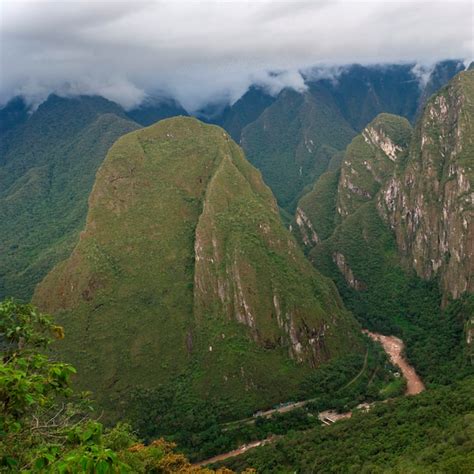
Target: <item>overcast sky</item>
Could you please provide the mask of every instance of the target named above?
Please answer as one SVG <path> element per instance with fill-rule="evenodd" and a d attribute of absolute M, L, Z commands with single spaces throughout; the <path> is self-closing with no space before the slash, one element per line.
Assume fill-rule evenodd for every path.
<path fill-rule="evenodd" d="M 253 83 L 264 84 L 276 93 L 282 86 L 303 87 L 303 82 L 299 71 L 316 64 L 334 64 L 390 62 L 416 62 L 428 65 L 437 60 L 449 58 L 471 59 L 473 55 L 473 2 L 452 0 L 438 1 L 379 1 L 323 0 L 307 2 L 259 1 L 121 1 L 92 1 L 74 0 L 40 1 L 0 0 L 0 103 L 5 103 L 12 95 L 23 94 L 32 102 L 42 101 L 52 90 L 64 94 L 100 94 L 129 108 L 138 104 L 146 95 L 160 93 L 176 97 L 189 111 L 212 101 L 225 100 L 234 101 Z M 269 75 L 270 70 L 281 72 L 277 76 Z"/>

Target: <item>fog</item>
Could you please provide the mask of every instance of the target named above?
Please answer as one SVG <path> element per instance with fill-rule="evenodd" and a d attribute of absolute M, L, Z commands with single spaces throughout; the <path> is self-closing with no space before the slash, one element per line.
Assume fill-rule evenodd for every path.
<path fill-rule="evenodd" d="M 136 106 L 148 95 L 173 96 L 190 112 L 212 102 L 234 102 L 253 84 L 259 84 L 275 95 L 282 87 L 305 88 L 301 72 L 315 66 L 313 74 L 330 75 L 338 73 L 339 66 L 355 62 L 364 64 L 410 62 L 418 63 L 415 71 L 422 82 L 434 61 L 450 58 L 470 59 L 473 55 L 473 7 L 471 1 L 323 1 L 301 2 L 237 1 L 127 1 L 5 1 L 1 2 L 0 45 L 0 104 L 15 95 L 22 94 L 32 104 L 39 104 L 51 91 L 64 95 L 99 94 L 129 108 Z"/>

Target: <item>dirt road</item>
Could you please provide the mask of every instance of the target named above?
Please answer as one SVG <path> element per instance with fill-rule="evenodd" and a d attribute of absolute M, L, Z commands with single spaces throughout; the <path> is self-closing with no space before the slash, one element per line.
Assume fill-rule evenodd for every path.
<path fill-rule="evenodd" d="M 263 440 L 254 441 L 242 446 L 235 450 L 215 456 L 206 460 L 193 464 L 195 466 L 202 466 L 212 464 L 233 457 L 240 455 L 244 453 L 248 450 L 257 447 L 262 446 L 275 440 L 277 437 L 270 437 Z"/>
<path fill-rule="evenodd" d="M 387 336 L 371 332 L 367 330 L 362 331 L 369 336 L 373 340 L 381 343 L 385 351 L 389 356 L 393 364 L 399 367 L 407 383 L 406 395 L 415 395 L 425 390 L 425 387 L 422 381 L 412 366 L 406 361 L 402 355 L 404 347 L 404 344 L 402 340 L 394 336 Z"/>

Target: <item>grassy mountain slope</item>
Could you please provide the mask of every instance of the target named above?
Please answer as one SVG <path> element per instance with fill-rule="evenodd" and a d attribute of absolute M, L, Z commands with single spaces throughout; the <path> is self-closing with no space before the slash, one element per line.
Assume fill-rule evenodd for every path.
<path fill-rule="evenodd" d="M 292 225 L 292 230 L 298 238 L 305 246 L 310 248 L 321 241 L 326 240 L 333 232 L 337 221 L 336 202 L 340 171 L 326 171 L 315 183 L 312 190 L 305 194 L 299 201 L 295 217 L 295 221 Z"/>
<path fill-rule="evenodd" d="M 86 227 L 71 257 L 57 266 L 37 288 L 34 299 L 42 308 L 59 314 L 69 336 L 62 350 L 65 357 L 77 365 L 82 376 L 79 383 L 82 388 L 93 389 L 100 403 L 115 415 L 133 388 L 153 389 L 167 387 L 181 396 L 206 397 L 210 406 L 221 403 L 221 414 L 247 414 L 257 407 L 266 406 L 290 396 L 310 369 L 341 354 L 362 349 L 355 322 L 343 308 L 332 283 L 314 271 L 279 218 L 275 201 L 256 170 L 246 161 L 241 150 L 221 128 L 204 124 L 195 119 L 175 118 L 124 136 L 115 143 L 99 171 L 90 199 Z"/>
<path fill-rule="evenodd" d="M 90 97 L 67 99 L 52 96 L 25 122 L 6 133 L 1 139 L 2 157 L 0 164 L 0 217 L 3 223 L 0 230 L 0 296 L 13 296 L 25 300 L 30 298 L 34 287 L 54 265 L 68 255 L 76 242 L 87 212 L 87 197 L 94 180 L 95 173 L 111 144 L 121 135 L 137 128 L 136 124 L 125 119 L 120 108 L 105 99 Z"/>

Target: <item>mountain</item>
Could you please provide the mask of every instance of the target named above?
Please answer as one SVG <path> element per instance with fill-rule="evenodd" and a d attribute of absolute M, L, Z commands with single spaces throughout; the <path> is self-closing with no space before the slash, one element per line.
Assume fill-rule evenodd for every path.
<path fill-rule="evenodd" d="M 237 143 L 240 143 L 242 131 L 245 126 L 257 120 L 261 113 L 275 101 L 275 97 L 271 96 L 261 88 L 252 85 L 246 93 L 231 106 L 225 109 L 223 115 L 218 124 L 226 130 Z"/>
<path fill-rule="evenodd" d="M 22 97 L 17 96 L 13 98 L 6 104 L 0 110 L 0 137 L 9 130 L 25 122 L 28 118 L 29 108 Z"/>
<path fill-rule="evenodd" d="M 149 97 L 138 107 L 126 112 L 129 119 L 143 126 L 148 126 L 154 124 L 160 120 L 176 116 L 188 116 L 187 112 L 176 100 L 169 98 L 157 98 Z"/>
<path fill-rule="evenodd" d="M 328 238 L 334 230 L 335 226 L 365 203 L 371 201 L 385 182 L 393 173 L 396 161 L 401 158 L 406 151 L 411 137 L 411 127 L 406 118 L 384 113 L 375 118 L 364 130 L 362 134 L 355 137 L 347 148 L 339 170 L 326 172 L 316 182 L 312 190 L 303 196 L 299 202 L 295 215 L 295 229 L 305 246 L 311 247 Z"/>
<path fill-rule="evenodd" d="M 334 78 L 320 80 L 332 93 L 344 117 L 356 131 L 360 131 L 379 114 L 384 112 L 402 116 L 406 118 L 411 122 L 415 121 L 427 99 L 465 67 L 461 60 L 448 60 L 437 63 L 430 69 L 424 70 L 415 64 L 395 64 L 364 66 L 356 64 L 345 68 Z"/>
<path fill-rule="evenodd" d="M 451 80 L 454 76 L 465 69 L 466 69 L 463 61 L 448 60 L 439 62 L 435 65 L 430 73 L 425 85 L 424 85 L 422 94 L 419 101 L 417 116 L 421 114 L 424 106 L 428 99 Z"/>
<path fill-rule="evenodd" d="M 275 97 L 269 94 L 262 88 L 258 86 L 251 86 L 234 104 L 226 104 L 221 102 L 211 103 L 197 111 L 194 115 L 198 118 L 206 123 L 218 125 L 225 129 L 237 143 L 240 143 L 243 128 L 257 119 L 264 110 L 274 102 Z"/>
<path fill-rule="evenodd" d="M 254 410 L 292 397 L 302 379 L 322 363 L 344 354 L 363 350 L 356 323 L 342 305 L 334 285 L 314 270 L 280 220 L 277 205 L 269 189 L 262 181 L 260 173 L 247 162 L 242 151 L 222 128 L 204 124 L 196 119 L 180 117 L 162 121 L 155 125 L 123 136 L 113 145 L 99 170 L 90 198 L 86 225 L 79 242 L 70 257 L 56 266 L 37 287 L 33 301 L 43 309 L 58 315 L 68 335 L 68 343 L 61 348 L 64 357 L 78 366 L 80 388 L 90 389 L 109 414 L 118 415 L 135 389 L 144 392 L 163 387 L 173 401 L 189 396 L 194 400 L 206 400 L 214 416 L 247 415 Z M 187 402 L 181 402 L 179 409 L 184 411 Z M 165 410 L 171 411 L 172 400 Z"/>
<path fill-rule="evenodd" d="M 341 115 L 332 97 L 324 88 L 314 84 L 304 94 L 289 89 L 283 90 L 275 102 L 266 109 L 257 120 L 243 129 L 241 143 L 250 162 L 261 171 L 266 182 L 274 193 L 280 206 L 286 209 L 292 209 L 294 202 L 306 185 L 312 182 L 325 171 L 333 154 L 345 148 L 355 133 Z"/>
<path fill-rule="evenodd" d="M 317 268 L 335 281 L 346 304 L 363 324 L 377 330 L 401 335 L 407 343 L 408 356 L 427 380 L 445 382 L 470 368 L 465 355 L 472 350 L 469 325 L 472 302 L 473 235 L 472 216 L 472 142 L 474 135 L 472 130 L 474 73 L 467 71 L 458 74 L 449 84 L 430 99 L 413 130 L 406 119 L 388 114 L 380 114 L 347 147 L 340 170 L 326 173 L 316 183 L 311 191 L 300 200 L 297 208 L 293 229 Z M 449 303 L 450 298 L 458 298 L 457 302 Z"/>
<path fill-rule="evenodd" d="M 333 96 L 343 116 L 354 129 L 359 132 L 372 120 L 379 114 L 383 112 L 404 116 L 410 120 L 414 119 L 422 89 L 420 82 L 413 72 L 414 64 L 396 65 L 363 66 L 356 64 L 343 69 L 339 75 L 333 79 L 323 79 L 319 81 L 328 89 Z"/>
<path fill-rule="evenodd" d="M 87 197 L 93 184 L 95 173 L 104 158 L 109 147 L 118 137 L 137 128 L 136 124 L 127 119 L 118 105 L 99 97 L 62 98 L 53 95 L 29 116 L 26 115 L 24 102 L 18 99 L 2 110 L 2 122 L 8 129 L 0 137 L 0 217 L 2 224 L 0 231 L 0 297 L 11 296 L 29 301 L 35 286 L 54 265 L 68 255 L 76 242 L 87 212 Z M 3 121 L 7 112 L 11 120 Z M 10 113 L 13 109 L 19 112 Z"/>
<path fill-rule="evenodd" d="M 379 198 L 378 208 L 395 233 L 399 251 L 405 261 L 412 266 L 420 277 L 427 280 L 439 277 L 445 302 L 450 297 L 457 299 L 465 292 L 474 293 L 474 190 L 474 71 L 467 71 L 459 74 L 444 88 L 429 100 L 417 125 L 409 156 L 405 165 L 385 186 Z"/>
<path fill-rule="evenodd" d="M 403 116 L 412 123 L 430 94 L 442 86 L 464 67 L 462 61 L 445 61 L 437 64 L 421 78 L 415 64 L 362 66 L 354 65 L 342 68 L 332 78 L 315 70 L 305 74 L 306 91 L 301 93 L 286 89 L 281 92 L 276 99 L 258 118 L 243 129 L 241 143 L 251 163 L 262 171 L 265 182 L 270 186 L 282 208 L 293 213 L 298 200 L 307 186 L 311 185 L 327 169 L 332 158 L 337 158 L 354 136 L 378 115 L 384 112 Z"/>

